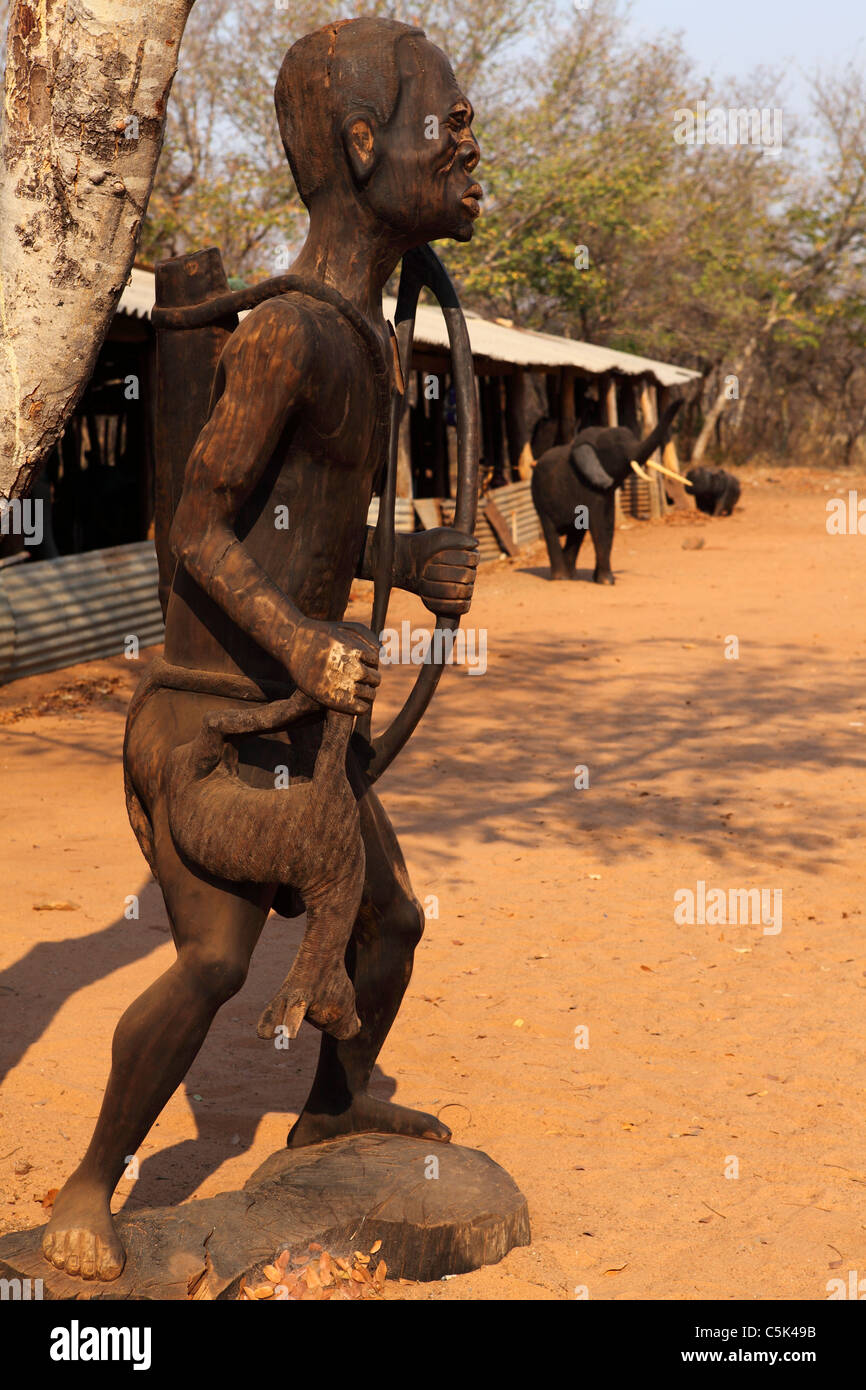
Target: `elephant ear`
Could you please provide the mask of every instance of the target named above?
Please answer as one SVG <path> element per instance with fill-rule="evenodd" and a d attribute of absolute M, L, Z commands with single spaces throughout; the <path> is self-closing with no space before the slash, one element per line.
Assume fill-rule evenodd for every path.
<path fill-rule="evenodd" d="M 608 490 L 615 485 L 615 481 L 604 468 L 596 451 L 589 444 L 575 442 L 570 449 L 570 459 L 582 481 L 597 489 Z"/>

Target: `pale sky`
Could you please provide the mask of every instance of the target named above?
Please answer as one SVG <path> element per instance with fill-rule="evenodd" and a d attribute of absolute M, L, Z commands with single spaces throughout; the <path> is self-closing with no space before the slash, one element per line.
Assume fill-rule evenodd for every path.
<path fill-rule="evenodd" d="M 759 65 L 775 69 L 785 66 L 784 98 L 798 111 L 805 111 L 805 85 L 801 74 L 818 64 L 831 69 L 851 59 L 866 67 L 866 0 L 633 0 L 630 27 L 634 32 L 651 35 L 661 30 L 682 31 L 687 52 L 692 56 L 698 71 L 707 72 L 720 81 L 729 76 L 744 78 Z M 762 105 L 761 92 L 755 92 L 755 104 Z"/>

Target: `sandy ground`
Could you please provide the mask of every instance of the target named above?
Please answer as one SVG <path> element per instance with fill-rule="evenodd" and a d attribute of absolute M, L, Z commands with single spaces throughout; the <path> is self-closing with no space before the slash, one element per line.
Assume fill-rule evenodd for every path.
<path fill-rule="evenodd" d="M 447 1299 L 615 1299 L 826 1298 L 828 1279 L 866 1268 L 866 1161 L 863 1151 L 866 973 L 862 940 L 866 539 L 827 536 L 824 503 L 859 480 L 754 471 L 744 482 L 742 507 L 730 520 L 631 524 L 614 543 L 615 589 L 592 586 L 587 553 L 577 584 L 548 584 L 542 551 L 482 569 L 472 624 L 488 631 L 488 672 L 448 671 L 422 728 L 380 785 L 420 896 L 438 898 L 403 1007 L 375 1075 L 376 1093 L 441 1114 L 459 1142 L 484 1149 L 509 1170 L 529 1198 L 534 1241 L 495 1267 L 432 1285 L 392 1286 L 394 1297 Z M 86 1146 L 106 1076 L 111 1036 L 118 1014 L 173 958 L 163 907 L 125 819 L 120 760 L 125 701 L 141 667 L 120 659 L 21 682 L 0 692 L 3 894 L 0 934 L 0 1228 L 39 1224 L 42 1194 L 63 1182 Z M 235 1187 L 284 1140 L 313 1069 L 317 1036 L 307 1028 L 288 1054 L 256 1040 L 255 1018 L 286 969 L 299 927 L 271 917 L 244 991 L 223 1009 L 202 1052 L 143 1147 L 139 1181 L 122 1180 L 116 1205 L 173 1203 Z M 782 931 L 766 933 L 761 925 L 678 925 L 673 894 L 702 880 L 708 887 L 782 890 Z M 56 691 L 83 676 L 115 687 L 82 708 Z M 404 690 L 409 672 L 389 668 L 378 722 Z M 420 604 L 400 594 L 391 617 L 421 620 Z M 141 897 L 138 921 L 123 915 L 130 894 Z M 576 766 L 587 765 L 590 788 L 574 789 Z"/>

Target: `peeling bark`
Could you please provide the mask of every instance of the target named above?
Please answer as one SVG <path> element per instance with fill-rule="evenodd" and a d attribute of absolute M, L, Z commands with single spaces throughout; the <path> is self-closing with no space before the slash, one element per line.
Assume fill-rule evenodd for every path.
<path fill-rule="evenodd" d="M 10 9 L 2 132 L 0 136 L 0 497 L 25 494 L 43 459 L 57 441 L 90 376 L 132 264 L 162 144 L 167 102 L 191 0 L 13 0 Z"/>

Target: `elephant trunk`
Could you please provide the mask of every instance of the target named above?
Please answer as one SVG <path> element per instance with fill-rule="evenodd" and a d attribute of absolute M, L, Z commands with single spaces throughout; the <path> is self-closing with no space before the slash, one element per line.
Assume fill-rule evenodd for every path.
<path fill-rule="evenodd" d="M 656 450 L 666 442 L 668 433 L 673 420 L 683 403 L 681 399 L 670 402 L 657 425 L 646 439 L 642 441 L 634 456 L 634 460 L 640 465 L 646 462 Z"/>

